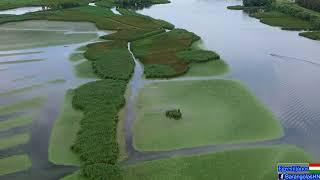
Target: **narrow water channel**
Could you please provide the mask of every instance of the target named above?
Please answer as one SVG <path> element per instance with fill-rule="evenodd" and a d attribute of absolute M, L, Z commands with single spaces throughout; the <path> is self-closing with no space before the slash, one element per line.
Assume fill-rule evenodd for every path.
<path fill-rule="evenodd" d="M 320 46 L 320 42 L 308 39 L 298 36 L 298 32 L 292 31 L 284 31 L 277 27 L 272 27 L 261 23 L 256 19 L 249 17 L 245 12 L 228 10 L 226 6 L 242 4 L 239 0 L 215 0 L 211 1 L 203 0 L 172 0 L 170 4 L 155 5 L 137 12 L 170 22 L 179 28 L 183 28 L 198 34 L 202 39 L 202 45 L 206 48 L 218 52 L 221 56 L 229 65 L 231 70 L 226 76 L 229 78 L 240 80 L 279 118 L 285 130 L 285 137 L 281 139 L 281 143 L 294 144 L 303 148 L 317 159 L 320 159 L 320 145 L 317 138 L 320 134 L 319 128 L 320 124 L 320 97 L 317 92 L 320 87 L 320 67 L 316 64 L 320 63 L 319 52 Z"/>
<path fill-rule="evenodd" d="M 128 50 L 130 53 L 135 64 L 134 72 L 128 86 L 129 91 L 129 95 L 126 100 L 125 113 L 126 111 L 125 120 L 125 124 L 124 128 L 126 147 L 126 153 L 130 156 L 128 157 L 134 156 L 137 152 L 133 146 L 133 137 L 132 126 L 133 126 L 136 115 L 135 110 L 135 99 L 136 99 L 140 89 L 142 88 L 144 84 L 143 75 L 143 68 L 141 64 L 135 57 L 131 50 L 131 44 L 129 41 L 128 46 Z"/>

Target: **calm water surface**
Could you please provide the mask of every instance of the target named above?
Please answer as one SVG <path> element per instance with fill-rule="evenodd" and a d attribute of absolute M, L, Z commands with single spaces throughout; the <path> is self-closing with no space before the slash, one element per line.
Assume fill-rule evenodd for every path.
<path fill-rule="evenodd" d="M 242 81 L 262 102 L 268 106 L 281 121 L 285 129 L 286 133 L 283 143 L 295 144 L 303 148 L 313 155 L 316 159 L 320 159 L 320 145 L 316 137 L 320 137 L 320 98 L 319 94 L 320 84 L 320 66 L 313 63 L 304 62 L 305 60 L 320 63 L 320 42 L 311 40 L 298 36 L 298 32 L 290 31 L 284 31 L 277 27 L 272 27 L 261 23 L 256 19 L 250 17 L 245 13 L 241 11 L 234 11 L 226 9 L 227 6 L 240 4 L 242 1 L 230 0 L 172 0 L 172 4 L 156 5 L 150 8 L 139 11 L 139 13 L 166 20 L 174 24 L 179 28 L 184 28 L 197 34 L 202 37 L 203 44 L 205 48 L 218 52 L 229 65 L 231 70 L 226 76 Z"/>
<path fill-rule="evenodd" d="M 42 106 L 22 112 L 19 111 L 12 114 L 1 114 L 3 120 L 7 120 L 22 113 L 36 112 L 37 114 L 32 124 L 25 127 L 20 127 L 0 133 L 0 138 L 6 138 L 15 134 L 22 133 L 29 133 L 31 137 L 28 143 L 17 146 L 4 150 L 0 150 L 0 157 L 4 157 L 19 154 L 28 154 L 32 162 L 31 169 L 3 176 L 0 176 L 0 179 L 59 179 L 63 176 L 79 168 L 73 167 L 54 165 L 48 161 L 48 149 L 52 127 L 60 112 L 65 93 L 68 89 L 75 88 L 84 83 L 95 80 L 94 78 L 80 78 L 75 75 L 74 70 L 76 62 L 72 62 L 69 58 L 72 53 L 79 52 L 78 48 L 93 42 L 98 41 L 99 36 L 110 32 L 99 31 L 94 24 L 89 23 L 46 21 L 25 21 L 0 25 L 0 33 L 7 35 L 0 37 L 0 70 L 1 79 L 0 80 L 0 107 L 3 106 L 21 102 L 25 100 L 29 100 L 34 97 L 46 97 L 47 99 Z M 22 88 L 34 86 L 41 85 L 41 87 L 37 87 L 19 92 L 14 91 Z M 41 58 L 41 61 L 17 63 L 9 63 L 7 62 L 27 61 Z M 86 60 L 80 58 L 77 62 Z"/>

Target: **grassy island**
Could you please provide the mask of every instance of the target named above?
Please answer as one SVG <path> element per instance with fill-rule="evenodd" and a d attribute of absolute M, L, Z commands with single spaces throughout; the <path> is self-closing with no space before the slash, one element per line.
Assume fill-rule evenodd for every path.
<path fill-rule="evenodd" d="M 298 1 L 295 3 L 291 1 L 283 0 L 277 0 L 277 1 L 270 3 L 267 5 L 263 5 L 257 6 L 257 4 L 248 4 L 228 7 L 228 9 L 235 10 L 243 10 L 249 12 L 250 16 L 260 19 L 261 22 L 272 26 L 276 26 L 280 27 L 285 30 L 304 30 L 309 32 L 298 33 L 299 35 L 305 37 L 316 40 L 319 40 L 318 32 L 317 32 L 320 28 L 320 12 L 317 10 L 318 6 L 317 1 L 310 1 L 308 4 L 304 1 Z M 259 2 L 254 0 L 245 0 L 248 1 Z"/>
<path fill-rule="evenodd" d="M 162 82 L 148 85 L 141 91 L 137 101 L 136 109 L 137 113 L 137 119 L 134 126 L 134 144 L 137 149 L 144 151 L 151 151 L 168 150 L 215 144 L 226 144 L 240 142 L 249 142 L 277 138 L 283 136 L 283 131 L 279 122 L 271 113 L 238 82 L 229 80 L 207 80 L 205 81 Z M 163 115 L 166 111 L 172 109 L 179 109 L 183 110 L 183 119 L 180 121 L 174 121 Z"/>

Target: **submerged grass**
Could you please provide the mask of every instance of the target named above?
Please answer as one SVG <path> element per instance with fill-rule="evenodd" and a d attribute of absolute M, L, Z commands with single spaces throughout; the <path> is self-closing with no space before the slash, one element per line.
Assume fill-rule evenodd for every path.
<path fill-rule="evenodd" d="M 71 149 L 71 145 L 72 146 L 76 139 L 77 133 L 80 128 L 80 121 L 83 116 L 82 112 L 72 109 L 72 100 L 74 93 L 73 91 L 69 90 L 66 94 L 64 103 L 61 109 L 61 112 L 58 118 L 55 122 L 52 131 L 50 139 L 49 150 L 49 161 L 55 164 L 62 165 L 80 165 L 79 155 L 78 157 Z"/>
<path fill-rule="evenodd" d="M 215 60 L 211 61 L 203 63 L 195 63 L 191 65 L 187 73 L 183 76 L 186 77 L 193 77 L 208 76 L 212 76 L 221 75 L 229 71 L 229 66 L 222 60 Z"/>
<path fill-rule="evenodd" d="M 79 64 L 75 65 L 75 72 L 77 77 L 82 78 L 97 78 L 97 76 L 92 70 L 92 62 L 85 60 L 85 61 Z"/>
<path fill-rule="evenodd" d="M 40 107 L 46 102 L 47 98 L 45 97 L 37 97 L 27 100 L 18 102 L 18 103 L 6 105 L 4 106 L 0 106 L 0 114 L 4 114 L 16 112 L 20 112 L 24 110 L 29 109 Z"/>
<path fill-rule="evenodd" d="M 48 4 L 48 0 L 46 3 L 46 0 L 11 0 L 1 0 L 0 4 L 0 8 L 1 10 L 17 8 L 21 7 L 32 6 L 45 6 Z M 63 2 L 76 3 L 80 5 L 85 5 L 89 3 L 91 1 L 89 0 L 61 0 L 58 2 Z"/>
<path fill-rule="evenodd" d="M 237 81 L 225 80 L 207 80 L 203 81 L 160 82 L 148 85 L 141 91 L 136 104 L 137 120 L 134 125 L 134 145 L 139 150 L 148 151 L 167 150 L 192 147 L 204 145 L 249 142 L 268 140 L 281 137 L 283 135 L 283 131 L 279 122 L 251 93 Z M 169 109 L 180 109 L 183 116 L 182 120 L 174 121 L 166 117 L 165 112 Z"/>
<path fill-rule="evenodd" d="M 6 131 L 10 129 L 27 125 L 32 123 L 35 117 L 35 115 L 23 115 L 25 116 L 20 116 L 3 121 L 0 121 L 0 132 L 2 131 Z"/>
<path fill-rule="evenodd" d="M 23 154 L 21 155 L 16 155 L 8 157 L 2 158 L 0 158 L 0 175 L 10 174 L 13 173 L 29 169 L 32 165 L 32 163 L 28 155 Z"/>
<path fill-rule="evenodd" d="M 0 65 L 15 64 L 29 63 L 34 62 L 38 62 L 46 60 L 44 59 L 33 59 L 29 60 L 23 60 L 9 61 L 4 61 L 0 62 Z"/>
<path fill-rule="evenodd" d="M 29 141 L 30 137 L 31 136 L 27 133 L 23 134 L 19 134 L 12 136 L 4 138 L 1 138 L 0 141 L 0 150 L 2 150 L 10 148 L 21 144 L 25 144 Z"/>
<path fill-rule="evenodd" d="M 312 159 L 301 149 L 294 146 L 286 145 L 280 145 L 276 146 L 263 147 L 248 149 L 233 150 L 211 154 L 205 154 L 186 157 L 177 157 L 166 159 L 146 162 L 126 168 L 125 171 L 124 180 L 164 180 L 162 179 L 171 180 L 186 180 L 184 179 L 193 180 L 203 179 L 220 180 L 222 179 L 229 180 L 235 179 L 240 180 L 254 180 L 252 179 L 266 180 L 277 179 L 276 167 L 279 162 L 303 163 L 308 162 Z M 229 173 L 231 169 L 233 173 Z"/>
<path fill-rule="evenodd" d="M 85 56 L 84 58 L 83 53 L 75 53 L 71 54 L 71 55 L 69 59 L 74 62 L 79 61 L 85 59 Z"/>
<path fill-rule="evenodd" d="M 7 96 L 9 96 L 21 93 L 26 93 L 36 89 L 42 88 L 48 85 L 49 84 L 56 84 L 63 83 L 66 81 L 63 79 L 54 79 L 56 80 L 52 80 L 45 82 L 47 83 L 37 84 L 21 88 L 14 89 L 6 92 L 0 93 L 0 97 Z M 27 77 L 23 78 L 17 79 L 20 80 L 25 80 Z"/>
<path fill-rule="evenodd" d="M 0 54 L 0 57 L 4 57 L 15 56 L 25 55 L 38 54 L 43 52 L 41 51 L 36 51 L 32 52 L 28 52 L 14 53 L 4 54 Z"/>

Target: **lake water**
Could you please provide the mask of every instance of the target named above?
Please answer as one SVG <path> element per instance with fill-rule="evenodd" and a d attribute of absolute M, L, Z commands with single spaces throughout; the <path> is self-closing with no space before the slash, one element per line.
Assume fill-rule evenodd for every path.
<path fill-rule="evenodd" d="M 0 151 L 1 156 L 7 156 L 24 153 L 29 155 L 32 162 L 32 166 L 30 170 L 16 173 L 5 176 L 1 176 L 0 179 L 58 179 L 65 175 L 74 171 L 78 167 L 59 166 L 48 162 L 48 148 L 50 136 L 53 124 L 59 115 L 65 94 L 68 89 L 75 88 L 84 83 L 95 80 L 95 78 L 81 78 L 75 75 L 75 65 L 86 60 L 81 56 L 76 60 L 70 61 L 70 55 L 74 53 L 83 53 L 83 50 L 78 50 L 78 48 L 93 42 L 99 41 L 97 37 L 110 33 L 98 30 L 95 25 L 91 23 L 46 21 L 25 21 L 23 22 L 16 22 L 0 25 L 0 58 L 0 74 L 2 78 L 0 80 L 0 107 L 25 101 L 37 97 L 46 97 L 46 101 L 42 106 L 31 109 L 26 108 L 20 109 L 12 115 L 6 113 L 0 114 L 1 120 L 7 120 L 11 117 L 17 116 L 21 113 L 28 113 L 32 112 L 37 114 L 32 124 L 25 127 L 20 127 L 9 130 L 5 132 L 0 132 L 0 138 L 4 138 L 19 133 L 26 133 L 30 134 L 30 141 L 26 144 L 13 147 L 9 149 Z"/>
<path fill-rule="evenodd" d="M 320 62 L 319 49 L 320 51 L 320 42 L 311 40 L 298 36 L 298 32 L 294 31 L 284 31 L 277 27 L 272 27 L 261 23 L 256 19 L 249 17 L 245 12 L 228 10 L 226 6 L 241 4 L 241 1 L 233 0 L 172 0 L 171 4 L 156 5 L 137 12 L 171 22 L 178 28 L 183 28 L 198 34 L 202 39 L 202 44 L 204 48 L 218 52 L 221 56 L 229 65 L 231 70 L 226 77 L 240 80 L 280 119 L 285 131 L 285 136 L 282 141 L 284 143 L 295 144 L 312 154 L 316 159 L 320 159 L 320 145 L 318 141 L 320 122 L 320 97 L 318 92 L 320 87 L 320 65 L 316 64 Z M 310 61 L 314 63 L 306 62 Z"/>

